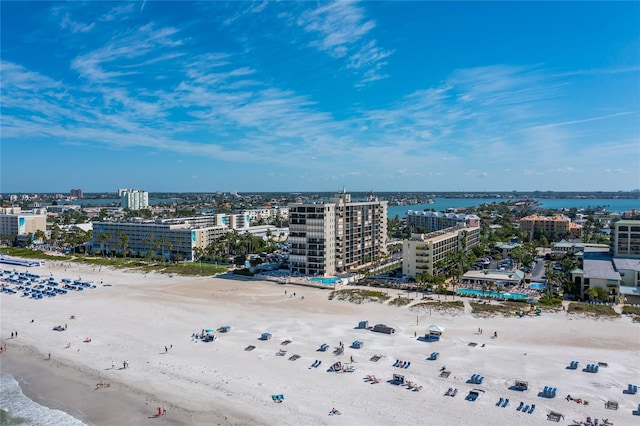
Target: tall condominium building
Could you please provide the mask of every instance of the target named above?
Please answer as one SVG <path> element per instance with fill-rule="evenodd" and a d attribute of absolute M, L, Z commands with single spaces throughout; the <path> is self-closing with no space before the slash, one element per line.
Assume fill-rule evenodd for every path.
<path fill-rule="evenodd" d="M 430 232 L 457 226 L 471 226 L 473 227 L 480 226 L 480 218 L 475 215 L 471 215 L 439 212 L 427 211 L 419 211 L 409 210 L 405 215 L 405 222 L 407 227 L 411 229 L 420 229 L 424 232 Z"/>
<path fill-rule="evenodd" d="M 459 250 L 470 250 L 479 243 L 481 228 L 477 226 L 473 227 L 460 227 L 451 228 L 426 234 L 412 234 L 410 240 L 403 240 L 403 274 L 414 278 L 420 273 L 425 273 L 428 275 L 435 275 L 436 263 L 441 260 L 446 260 L 449 255 Z"/>
<path fill-rule="evenodd" d="M 610 252 L 615 257 L 640 258 L 640 220 L 621 220 L 612 223 L 610 246 Z"/>
<path fill-rule="evenodd" d="M 71 189 L 70 192 L 70 196 L 78 199 L 82 199 L 83 197 L 83 190 L 81 189 Z"/>
<path fill-rule="evenodd" d="M 289 205 L 289 220 L 290 264 L 292 272 L 310 276 L 330 276 L 336 273 L 353 270 L 379 259 L 386 254 L 387 224 L 387 202 L 371 197 L 365 201 L 351 201 L 351 195 L 344 192 L 337 194 L 327 202 L 317 203 L 295 203 Z"/>
<path fill-rule="evenodd" d="M 572 223 L 570 218 L 564 215 L 546 216 L 540 216 L 534 214 L 520 219 L 520 228 L 531 238 L 539 238 L 543 236 L 551 241 L 558 241 L 566 237 L 581 237 L 582 226 Z"/>
<path fill-rule="evenodd" d="M 128 209 L 133 210 L 147 209 L 149 205 L 149 201 L 148 192 L 144 191 L 140 191 L 136 189 L 128 189 L 126 190 L 119 190 L 120 197 L 121 201 L 121 206 Z"/>

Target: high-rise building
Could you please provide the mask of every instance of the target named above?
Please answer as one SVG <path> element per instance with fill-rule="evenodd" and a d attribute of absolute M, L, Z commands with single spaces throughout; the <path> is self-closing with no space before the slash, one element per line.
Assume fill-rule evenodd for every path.
<path fill-rule="evenodd" d="M 119 190 L 120 197 L 121 201 L 121 206 L 128 209 L 133 210 L 137 210 L 144 209 L 148 208 L 149 204 L 148 192 L 135 189 L 128 189 L 126 190 Z"/>
<path fill-rule="evenodd" d="M 70 192 L 70 196 L 78 199 L 82 199 L 83 197 L 83 190 L 81 189 L 71 189 Z"/>
<path fill-rule="evenodd" d="M 619 220 L 611 224 L 610 253 L 615 257 L 640 258 L 640 220 Z"/>
<path fill-rule="evenodd" d="M 290 263 L 292 272 L 309 276 L 331 276 L 337 273 L 350 271 L 378 260 L 386 254 L 387 224 L 387 203 L 371 196 L 365 201 L 352 201 L 350 194 L 343 192 L 337 194 L 327 202 L 309 203 L 295 203 L 289 205 L 289 221 Z"/>

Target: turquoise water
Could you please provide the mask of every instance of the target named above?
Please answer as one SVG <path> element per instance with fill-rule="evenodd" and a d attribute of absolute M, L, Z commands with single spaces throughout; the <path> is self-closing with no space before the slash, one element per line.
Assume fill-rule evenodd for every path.
<path fill-rule="evenodd" d="M 0 408 L 2 412 L 0 415 L 0 424 L 5 425 L 46 426 L 87 426 L 83 422 L 62 411 L 43 406 L 35 402 L 24 395 L 18 383 L 13 376 L 3 373 L 0 376 Z"/>
<path fill-rule="evenodd" d="M 534 283 L 530 284 L 530 286 L 531 289 L 540 290 L 546 290 L 547 287 L 546 284 L 535 284 Z"/>
<path fill-rule="evenodd" d="M 610 212 L 622 212 L 629 211 L 633 209 L 640 209 L 640 199 L 536 199 L 540 204 L 537 208 L 549 209 L 572 208 L 582 209 L 590 207 L 603 206 Z M 429 204 L 410 205 L 400 206 L 390 206 L 388 209 L 388 218 L 394 218 L 397 214 L 401 219 L 408 210 L 415 210 L 420 211 L 433 209 L 436 211 L 444 211 L 449 208 L 468 207 L 473 207 L 488 203 L 509 201 L 508 199 L 498 198 L 487 198 L 483 199 L 465 198 L 434 198 L 435 204 Z"/>
<path fill-rule="evenodd" d="M 332 285 L 337 283 L 341 281 L 341 279 L 336 277 L 325 278 L 313 277 L 308 279 L 310 280 L 308 281 L 317 282 L 326 285 Z"/>
<path fill-rule="evenodd" d="M 489 297 L 509 299 L 516 300 L 528 300 L 528 296 L 524 294 L 514 293 L 500 293 L 489 291 L 485 291 L 474 289 L 458 289 L 457 293 L 461 294 L 482 296 Z"/>

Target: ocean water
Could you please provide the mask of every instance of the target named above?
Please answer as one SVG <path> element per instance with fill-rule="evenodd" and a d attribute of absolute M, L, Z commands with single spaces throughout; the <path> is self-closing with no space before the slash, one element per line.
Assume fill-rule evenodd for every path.
<path fill-rule="evenodd" d="M 573 208 L 582 209 L 599 206 L 604 206 L 607 211 L 621 213 L 635 209 L 640 209 L 640 199 L 634 199 L 535 199 L 541 204 L 536 208 L 550 209 Z M 477 199 L 471 198 L 434 198 L 435 204 L 426 204 L 399 206 L 390 206 L 388 209 L 388 218 L 394 218 L 397 214 L 401 219 L 408 210 L 416 210 L 421 211 L 427 209 L 433 209 L 436 211 L 444 211 L 449 208 L 468 207 L 473 207 L 488 203 L 511 201 L 506 199 L 498 198 Z"/>
<path fill-rule="evenodd" d="M 13 376 L 5 373 L 0 373 L 0 422 L 1 426 L 8 425 L 41 426 L 86 426 L 86 424 L 70 415 L 62 411 L 45 407 L 33 401 L 24 395 L 18 383 Z"/>

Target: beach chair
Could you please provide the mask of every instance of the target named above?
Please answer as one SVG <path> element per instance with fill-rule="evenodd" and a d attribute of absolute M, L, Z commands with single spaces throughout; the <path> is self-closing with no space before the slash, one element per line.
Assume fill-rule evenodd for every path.
<path fill-rule="evenodd" d="M 405 363 L 403 367 L 405 369 L 409 368 L 409 367 L 411 364 L 412 363 L 408 361 L 406 362 Z"/>
<path fill-rule="evenodd" d="M 640 404 L 638 404 L 637 410 L 632 411 L 632 414 L 635 416 L 640 416 Z"/>
<path fill-rule="evenodd" d="M 628 384 L 628 388 L 625 390 L 623 390 L 623 393 L 628 394 L 636 394 L 637 392 L 637 386 L 632 384 Z"/>
<path fill-rule="evenodd" d="M 500 397 L 499 401 L 496 404 L 496 406 L 501 407 L 504 402 L 504 398 Z"/>
<path fill-rule="evenodd" d="M 327 349 L 328 351 L 329 345 L 325 343 L 320 346 L 319 351 L 325 352 Z"/>
<path fill-rule="evenodd" d="M 536 405 L 534 404 L 533 403 L 531 407 L 527 412 L 528 414 L 532 414 L 535 409 Z"/>
<path fill-rule="evenodd" d="M 452 392 L 450 396 L 453 397 L 455 397 L 457 395 L 458 391 L 458 390 L 456 387 L 453 392 Z"/>
<path fill-rule="evenodd" d="M 477 391 L 473 390 L 469 392 L 469 393 L 465 398 L 466 401 L 472 402 L 476 401 L 479 395 L 479 394 Z"/>
<path fill-rule="evenodd" d="M 522 410 L 523 413 L 526 413 L 529 409 L 529 405 L 527 404 Z"/>
<path fill-rule="evenodd" d="M 521 411 L 524 405 L 525 404 L 521 401 L 519 406 L 517 407 L 517 411 Z"/>
<path fill-rule="evenodd" d="M 503 408 L 507 407 L 509 403 L 509 399 L 508 398 L 506 399 L 505 400 L 502 405 L 502 409 Z"/>
<path fill-rule="evenodd" d="M 401 362 L 400 360 L 396 360 L 394 364 L 393 363 L 393 367 L 397 367 L 399 366 Z"/>
<path fill-rule="evenodd" d="M 450 387 L 445 394 L 445 396 L 451 396 L 452 392 L 453 392 L 453 388 Z"/>

